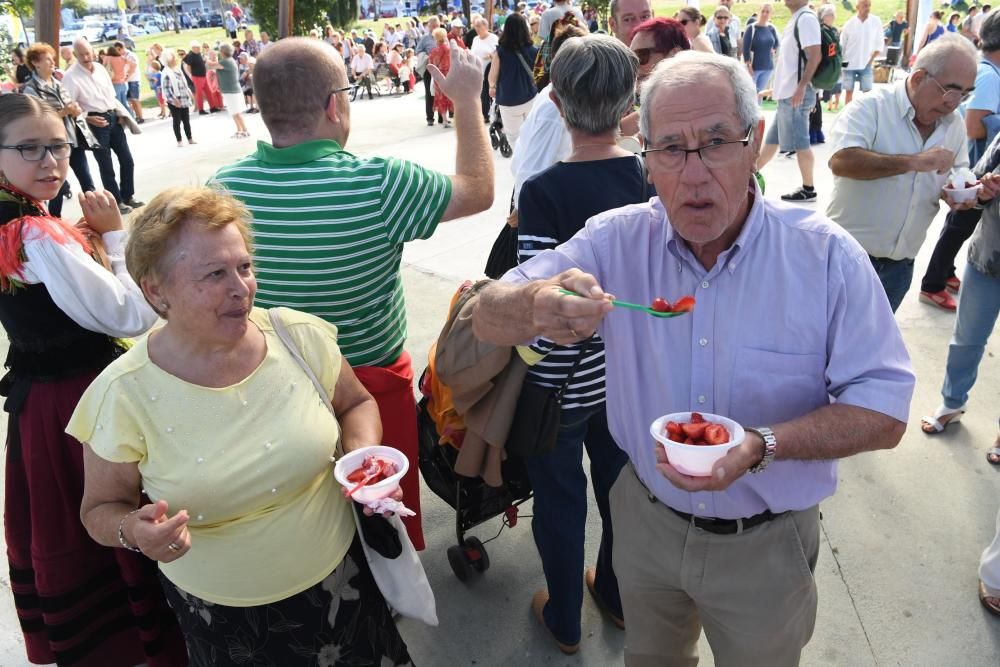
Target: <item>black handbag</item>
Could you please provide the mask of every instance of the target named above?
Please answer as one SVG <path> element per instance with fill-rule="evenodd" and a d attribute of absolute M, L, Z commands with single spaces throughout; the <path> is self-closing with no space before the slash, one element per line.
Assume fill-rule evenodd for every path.
<path fill-rule="evenodd" d="M 494 243 L 487 261 L 484 273 L 490 278 L 495 280 L 500 278 L 509 270 L 518 264 L 518 235 L 516 211 L 512 192 L 510 207 L 510 212 L 507 219 Z"/>
<path fill-rule="evenodd" d="M 511 427 L 505 447 L 507 453 L 522 458 L 528 458 L 544 454 L 555 448 L 560 424 L 563 397 L 588 349 L 591 340 L 589 337 L 583 344 L 563 384 L 558 388 L 544 387 L 526 382 L 522 384 Z"/>

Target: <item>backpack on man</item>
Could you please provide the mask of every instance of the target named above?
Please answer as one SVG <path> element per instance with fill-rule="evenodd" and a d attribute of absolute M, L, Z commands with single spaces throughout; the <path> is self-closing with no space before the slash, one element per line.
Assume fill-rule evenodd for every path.
<path fill-rule="evenodd" d="M 832 90 L 841 80 L 843 62 L 841 49 L 837 32 L 835 28 L 826 25 L 817 19 L 820 27 L 821 37 L 821 59 L 810 84 L 817 90 Z M 804 64 L 807 60 L 800 41 L 798 23 L 804 13 L 808 13 L 817 16 L 811 10 L 799 15 L 795 22 L 794 29 L 794 35 L 799 52 L 798 76 L 800 80 Z"/>

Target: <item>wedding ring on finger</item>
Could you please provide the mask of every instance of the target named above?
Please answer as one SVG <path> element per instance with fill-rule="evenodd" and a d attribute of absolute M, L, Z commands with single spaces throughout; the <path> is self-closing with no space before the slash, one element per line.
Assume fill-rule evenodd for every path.
<path fill-rule="evenodd" d="M 566 326 L 570 333 L 576 338 L 581 338 L 580 334 L 577 333 L 573 328 L 568 320 L 567 321 Z"/>
<path fill-rule="evenodd" d="M 176 544 L 177 543 L 172 542 L 168 544 L 168 549 L 174 552 L 179 552 L 182 548 Z"/>

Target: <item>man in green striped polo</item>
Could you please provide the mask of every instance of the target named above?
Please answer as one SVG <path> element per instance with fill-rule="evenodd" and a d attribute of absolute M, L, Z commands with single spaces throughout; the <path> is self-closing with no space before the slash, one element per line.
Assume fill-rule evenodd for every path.
<path fill-rule="evenodd" d="M 450 69 L 446 77 L 431 66 L 435 80 L 454 103 L 457 146 L 456 175 L 447 176 L 398 158 L 359 158 L 343 150 L 350 131 L 349 85 L 342 57 L 324 41 L 292 37 L 277 42 L 258 58 L 254 73 L 254 86 L 262 118 L 271 135 L 272 145 L 261 141 L 253 154 L 219 170 L 212 182 L 225 187 L 251 209 L 256 240 L 255 261 L 258 283 L 256 305 L 263 307 L 287 306 L 319 316 L 338 326 L 340 350 L 377 401 L 383 418 L 383 443 L 403 450 L 412 462 L 402 486 L 407 505 L 419 513 L 404 521 L 415 547 L 422 550 L 417 463 L 417 434 L 410 358 L 404 349 L 407 330 L 400 266 L 404 242 L 431 237 L 438 224 L 486 210 L 493 203 L 493 158 L 479 108 L 481 77 L 478 61 L 469 52 L 452 48 Z"/>

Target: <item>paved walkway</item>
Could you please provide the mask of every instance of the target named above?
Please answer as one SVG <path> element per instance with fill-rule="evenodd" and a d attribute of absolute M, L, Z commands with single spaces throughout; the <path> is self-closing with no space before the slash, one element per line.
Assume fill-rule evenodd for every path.
<path fill-rule="evenodd" d="M 1000 337 L 993 336 L 963 424 L 935 440 L 921 434 L 917 420 L 937 405 L 953 316 L 917 302 L 915 290 L 897 315 L 919 377 L 908 431 L 897 450 L 860 455 L 841 463 L 839 493 L 823 504 L 823 542 L 817 570 L 820 598 L 816 632 L 803 657 L 803 665 L 995 666 L 1000 663 L 1000 621 L 987 615 L 976 599 L 978 557 L 992 536 L 1000 494 L 1000 471 L 986 464 L 983 452 L 995 435 L 1000 393 Z M 431 629 L 405 619 L 400 626 L 416 663 L 424 666 L 497 665 L 583 665 L 597 667 L 621 665 L 624 634 L 602 619 L 590 598 L 585 596 L 582 649 L 576 657 L 563 657 L 529 615 L 531 593 L 544 584 L 527 519 L 488 545 L 492 568 L 468 584 L 461 584 L 449 570 L 444 550 L 454 542 L 454 514 L 445 503 L 425 491 L 423 498 L 428 548 L 421 556 L 437 598 L 440 626 Z M 497 156 L 497 197 L 490 212 L 442 226 L 431 240 L 411 243 L 403 254 L 410 328 L 409 348 L 419 371 L 443 321 L 450 296 L 461 280 L 478 277 L 507 209 L 511 187 L 508 161 Z M 195 147 L 175 148 L 168 122 L 146 123 L 144 135 L 130 139 L 137 162 L 138 197 L 147 200 L 166 186 L 202 183 L 221 165 L 252 150 L 252 142 L 230 140 L 232 122 L 223 114 L 194 118 Z M 423 121 L 421 92 L 411 95 L 352 104 L 353 133 L 348 147 L 357 154 L 398 155 L 450 173 L 454 167 L 454 130 L 427 127 Z M 0 565 L 0 667 L 27 665 L 10 598 L 5 563 Z M 799 186 L 796 162 L 780 157 L 764 170 L 772 197 Z M 822 211 L 831 188 L 831 176 L 822 165 L 817 176 Z M 587 553 L 595 559 L 598 521 L 591 519 Z M 498 520 L 473 531 L 485 540 L 498 532 Z M 932 247 L 930 241 L 917 261 L 916 276 L 921 276 Z M 258 115 L 249 118 L 255 136 L 267 137 Z M 710 649 L 702 639 L 703 663 L 712 665 Z M 829 152 L 820 146 L 816 164 L 825 165 Z M 943 213 L 928 236 L 936 239 Z M 67 216 L 78 212 L 74 200 L 67 208 Z"/>

